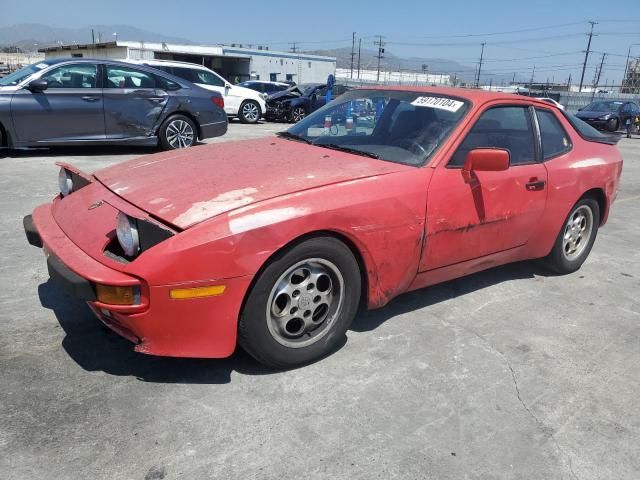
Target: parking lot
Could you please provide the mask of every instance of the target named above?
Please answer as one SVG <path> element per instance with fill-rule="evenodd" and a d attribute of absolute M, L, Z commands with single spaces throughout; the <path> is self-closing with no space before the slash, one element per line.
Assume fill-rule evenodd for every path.
<path fill-rule="evenodd" d="M 239 349 L 230 359 L 216 360 L 160 358 L 134 353 L 131 344 L 101 325 L 85 304 L 63 294 L 49 279 L 42 251 L 26 244 L 21 218 L 57 193 L 57 161 L 69 162 L 88 172 L 154 151 L 140 148 L 88 148 L 0 152 L 2 174 L 0 298 L 0 478 L 189 479 L 331 479 L 640 479 L 640 377 L 640 297 L 640 225 L 640 138 L 618 143 L 625 160 L 620 194 L 587 262 L 579 272 L 566 276 L 551 276 L 532 262 L 510 265 L 401 296 L 382 309 L 358 314 L 343 346 L 336 353 L 313 365 L 286 372 L 269 371 Z M 284 124 L 241 125 L 233 121 L 227 134 L 208 143 L 263 136 L 288 127 Z"/>

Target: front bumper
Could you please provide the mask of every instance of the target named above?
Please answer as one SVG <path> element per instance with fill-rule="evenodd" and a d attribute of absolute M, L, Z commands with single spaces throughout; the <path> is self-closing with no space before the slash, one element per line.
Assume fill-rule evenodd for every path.
<path fill-rule="evenodd" d="M 268 120 L 285 120 L 289 118 L 290 112 L 291 110 L 288 105 L 284 105 L 280 103 L 267 103 L 265 118 Z"/>
<path fill-rule="evenodd" d="M 164 285 L 149 285 L 144 279 L 115 270 L 90 257 L 72 242 L 60 228 L 53 217 L 50 203 L 36 208 L 32 215 L 25 217 L 23 222 L 27 239 L 30 244 L 44 249 L 51 280 L 60 285 L 67 293 L 87 302 L 94 314 L 111 329 L 135 344 L 135 350 L 142 353 L 164 356 L 214 358 L 223 358 L 232 354 L 236 347 L 237 335 L 237 322 L 244 296 L 250 286 L 251 276 L 220 280 L 227 286 L 222 296 L 172 300 L 170 293 L 172 289 L 197 287 L 212 281 Z M 95 284 L 121 286 L 137 286 L 140 290 L 140 303 L 136 305 L 111 305 L 96 301 Z"/>
<path fill-rule="evenodd" d="M 610 120 L 610 119 L 605 120 L 601 119 L 593 118 L 583 118 L 577 117 L 595 128 L 600 129 L 600 130 L 605 129 L 606 125 Z"/>

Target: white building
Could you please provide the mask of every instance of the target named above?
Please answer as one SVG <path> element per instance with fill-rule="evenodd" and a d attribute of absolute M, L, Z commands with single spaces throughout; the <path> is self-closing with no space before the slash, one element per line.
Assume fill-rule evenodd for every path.
<path fill-rule="evenodd" d="M 329 74 L 335 74 L 336 58 L 298 53 L 271 51 L 268 47 L 246 48 L 241 45 L 220 45 L 216 46 L 184 45 L 154 42 L 118 41 L 89 44 L 78 44 L 62 45 L 41 49 L 46 58 L 65 57 L 107 58 L 116 60 L 131 59 L 139 60 L 150 59 L 160 59 L 182 61 L 204 65 L 218 73 L 228 80 L 235 83 L 251 79 L 279 81 L 294 81 L 298 83 L 321 83 L 326 81 Z"/>
<path fill-rule="evenodd" d="M 361 69 L 358 78 L 358 71 L 354 67 L 353 76 L 353 80 L 365 83 L 381 83 L 413 85 L 429 85 L 433 84 L 442 85 L 451 85 L 451 80 L 450 75 L 444 74 L 411 72 L 407 71 L 394 71 L 380 70 L 379 79 L 377 70 L 365 69 Z M 351 79 L 351 70 L 343 68 L 336 68 L 336 79 Z"/>

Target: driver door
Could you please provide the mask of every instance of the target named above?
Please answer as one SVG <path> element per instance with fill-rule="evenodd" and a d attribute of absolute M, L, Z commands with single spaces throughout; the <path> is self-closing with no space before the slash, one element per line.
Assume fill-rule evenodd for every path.
<path fill-rule="evenodd" d="M 441 162 L 436 168 L 428 190 L 426 229 L 426 240 L 420 264 L 420 271 L 427 271 L 517 248 L 527 243 L 545 209 L 547 192 L 547 173 L 545 165 L 539 162 L 540 155 L 533 127 L 533 109 L 526 105 L 492 106 L 484 111 L 447 162 Z M 468 152 L 474 148 L 503 148 L 510 152 L 510 166 L 506 171 L 488 172 L 473 172 L 471 183 L 465 183 L 461 171 Z"/>
<path fill-rule="evenodd" d="M 39 79 L 48 81 L 47 89 L 40 92 L 33 92 L 24 88 L 14 94 L 11 101 L 11 112 L 18 142 L 31 143 L 46 142 L 53 143 L 73 141 L 105 140 L 105 127 L 103 111 L 103 98 L 98 65 L 91 63 L 71 63 L 54 68 L 44 73 Z"/>

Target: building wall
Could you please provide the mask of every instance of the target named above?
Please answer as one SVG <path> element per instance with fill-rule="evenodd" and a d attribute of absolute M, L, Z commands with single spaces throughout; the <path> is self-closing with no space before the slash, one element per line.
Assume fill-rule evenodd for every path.
<path fill-rule="evenodd" d="M 357 74 L 357 69 L 354 68 L 353 75 L 353 82 L 358 81 L 361 83 L 374 83 L 398 85 L 429 85 L 433 84 L 444 85 L 449 85 L 451 82 L 450 76 L 445 74 L 411 72 L 397 71 L 390 71 L 380 70 L 379 79 L 377 70 L 373 70 L 361 69 L 359 80 Z M 336 71 L 336 78 L 343 80 L 351 79 L 351 69 L 339 68 Z"/>
<path fill-rule="evenodd" d="M 40 53 L 0 53 L 0 65 L 9 69 L 14 70 L 23 66 L 30 64 L 35 63 L 44 59 L 44 55 Z"/>
<path fill-rule="evenodd" d="M 106 59 L 119 60 L 127 58 L 127 46 L 116 46 L 118 47 L 100 48 L 66 49 L 61 49 L 46 51 L 45 55 L 47 59 L 51 58 L 70 57 L 74 55 L 79 55 L 85 58 L 102 58 Z"/>
<path fill-rule="evenodd" d="M 187 46 L 141 42 L 119 42 L 115 47 L 115 43 L 98 49 L 90 45 L 86 48 L 58 48 L 45 51 L 46 58 L 68 57 L 75 53 L 86 58 L 131 59 L 141 60 L 158 58 L 192 62 L 205 65 L 226 77 L 231 82 L 251 79 L 269 80 L 273 78 L 279 81 L 292 80 L 298 83 L 321 83 L 326 81 L 329 74 L 334 74 L 336 69 L 336 59 L 329 57 L 246 48 L 211 46 Z"/>
<path fill-rule="evenodd" d="M 231 56 L 246 56 L 251 59 L 250 68 L 251 79 L 272 80 L 272 73 L 277 81 L 293 80 L 297 83 L 325 83 L 329 74 L 335 74 L 336 66 L 336 61 L 332 59 L 309 55 L 268 51 L 264 50 L 248 52 L 244 50 L 225 48 L 223 54 Z"/>

